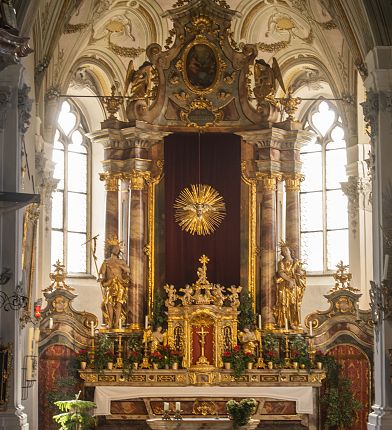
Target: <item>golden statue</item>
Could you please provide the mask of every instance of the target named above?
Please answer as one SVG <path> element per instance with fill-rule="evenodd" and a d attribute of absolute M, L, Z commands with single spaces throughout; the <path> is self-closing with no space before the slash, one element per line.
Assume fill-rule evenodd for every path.
<path fill-rule="evenodd" d="M 254 95 L 259 105 L 266 100 L 272 104 L 276 104 L 275 98 L 275 92 L 277 88 L 276 81 L 278 81 L 280 85 L 284 92 L 286 92 L 281 73 L 277 60 L 274 57 L 273 60 L 272 67 L 262 59 L 256 60 L 254 66 L 254 74 L 255 86 L 253 90 Z"/>
<path fill-rule="evenodd" d="M 120 322 L 123 318 L 123 305 L 126 301 L 130 269 L 121 255 L 120 243 L 117 238 L 116 238 L 106 240 L 106 246 L 110 248 L 111 254 L 109 258 L 105 259 L 99 271 L 99 277 L 98 279 L 102 286 L 103 290 L 103 300 L 102 304 L 103 320 L 109 329 L 115 329 L 120 328 Z"/>
<path fill-rule="evenodd" d="M 306 287 L 306 272 L 301 261 L 293 258 L 289 246 L 284 242 L 280 244 L 282 257 L 278 264 L 278 270 L 276 278 L 276 285 L 277 293 L 275 310 L 274 314 L 277 328 L 285 328 L 297 330 L 301 328 L 301 307 L 304 291 Z"/>
<path fill-rule="evenodd" d="M 162 331 L 164 329 L 160 326 L 158 326 L 155 331 L 152 332 L 149 337 L 150 343 L 150 348 L 151 352 L 152 352 L 156 351 L 159 347 L 161 345 L 167 346 L 167 333 Z"/>
<path fill-rule="evenodd" d="M 131 86 L 131 100 L 136 100 L 145 99 L 149 94 L 151 88 L 152 68 L 152 64 L 146 60 L 136 71 L 134 68 L 133 60 L 131 59 L 129 63 L 125 81 L 124 90 L 124 94 L 126 94 L 128 90 L 129 86 Z"/>
<path fill-rule="evenodd" d="M 241 344 L 243 348 L 244 352 L 248 352 L 252 354 L 255 354 L 257 343 L 257 336 L 255 332 L 246 327 L 243 331 L 239 332 L 238 337 Z"/>

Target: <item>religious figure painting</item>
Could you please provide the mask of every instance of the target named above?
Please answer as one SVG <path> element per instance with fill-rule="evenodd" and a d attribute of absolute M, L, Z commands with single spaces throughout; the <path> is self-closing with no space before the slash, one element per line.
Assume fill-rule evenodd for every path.
<path fill-rule="evenodd" d="M 186 59 L 186 73 L 189 83 L 198 90 L 204 90 L 210 87 L 214 82 L 217 71 L 217 59 L 212 49 L 207 44 L 196 44 L 190 49 Z"/>

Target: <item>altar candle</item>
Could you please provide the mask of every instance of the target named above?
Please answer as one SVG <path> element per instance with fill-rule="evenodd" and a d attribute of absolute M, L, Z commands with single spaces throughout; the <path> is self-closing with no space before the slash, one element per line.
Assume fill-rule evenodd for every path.
<path fill-rule="evenodd" d="M 309 326 L 309 335 L 312 336 L 313 336 L 313 321 L 310 321 Z"/>
<path fill-rule="evenodd" d="M 262 325 L 262 318 L 260 313 L 258 316 L 258 327 L 261 331 Z"/>
<path fill-rule="evenodd" d="M 169 411 L 169 402 L 164 402 L 164 411 Z"/>
<path fill-rule="evenodd" d="M 49 329 L 52 330 L 53 328 L 53 318 L 49 318 Z"/>
<path fill-rule="evenodd" d="M 148 329 L 148 325 L 149 319 L 147 314 L 145 317 L 145 329 Z"/>
<path fill-rule="evenodd" d="M 386 254 L 384 260 L 383 278 L 383 280 L 387 280 L 388 276 L 388 270 L 389 260 L 389 256 L 390 255 Z"/>
<path fill-rule="evenodd" d="M 122 321 L 120 317 L 119 322 L 119 330 L 122 330 Z"/>
<path fill-rule="evenodd" d="M 34 333 L 34 329 L 33 327 L 29 327 L 28 333 L 27 348 L 27 355 L 32 355 L 33 351 L 33 343 Z"/>
<path fill-rule="evenodd" d="M 34 330 L 34 340 L 35 342 L 39 342 L 40 334 L 40 330 L 37 326 Z"/>
<path fill-rule="evenodd" d="M 175 405 L 176 411 L 180 411 L 181 410 L 181 406 L 180 402 L 176 402 Z"/>
<path fill-rule="evenodd" d="M 288 331 L 288 321 L 286 317 L 285 320 L 285 331 Z"/>
<path fill-rule="evenodd" d="M 91 335 L 91 337 L 94 337 L 94 323 L 92 320 L 90 323 Z"/>

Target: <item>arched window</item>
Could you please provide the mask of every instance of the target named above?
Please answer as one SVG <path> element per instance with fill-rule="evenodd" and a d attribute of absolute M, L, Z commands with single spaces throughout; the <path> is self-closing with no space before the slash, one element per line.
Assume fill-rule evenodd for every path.
<path fill-rule="evenodd" d="M 306 129 L 314 131 L 316 137 L 312 142 L 301 149 L 302 170 L 305 176 L 305 180 L 301 187 L 301 257 L 307 264 L 307 271 L 324 273 L 334 271 L 337 263 L 341 260 L 348 265 L 348 225 L 347 198 L 341 190 L 341 182 L 347 182 L 346 169 L 346 144 L 342 124 L 334 105 L 323 100 L 317 102 L 310 110 L 307 118 Z"/>
<path fill-rule="evenodd" d="M 77 109 L 68 101 L 64 101 L 62 105 L 58 120 L 58 125 L 55 135 L 53 151 L 53 160 L 55 164 L 54 178 L 59 179 L 57 190 L 53 194 L 52 213 L 51 257 L 52 265 L 58 259 L 64 263 L 68 273 L 89 273 L 88 255 L 86 242 L 87 238 L 89 205 L 88 199 L 89 147 L 81 121 L 81 116 Z"/>

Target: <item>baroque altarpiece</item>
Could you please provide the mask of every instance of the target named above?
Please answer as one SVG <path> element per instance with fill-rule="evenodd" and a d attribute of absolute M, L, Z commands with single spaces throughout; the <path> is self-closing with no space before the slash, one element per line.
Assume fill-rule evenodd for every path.
<path fill-rule="evenodd" d="M 302 326 L 300 310 L 306 282 L 306 273 L 300 260 L 299 192 L 302 179 L 299 149 L 313 138 L 293 117 L 296 101 L 288 96 L 280 100 L 275 97 L 278 84 L 284 89 L 278 63 L 270 65 L 258 58 L 256 45 L 235 43 L 229 30 L 237 14 L 222 1 L 194 0 L 189 2 L 179 1 L 167 14 L 173 24 L 166 47 L 151 43 L 146 52 L 148 60 L 136 70 L 130 64 L 124 90 L 130 94 L 127 100 L 127 122 L 119 121 L 115 115 L 123 99 L 114 92 L 105 99 L 110 115 L 99 130 L 88 135 L 94 145 L 104 145 L 104 158 L 100 178 L 105 184 L 105 259 L 98 271 L 102 295 L 102 315 L 79 315 L 75 324 L 79 346 L 88 346 L 90 366 L 80 372 L 86 394 L 95 397 L 101 428 L 109 428 L 113 420 L 146 420 L 150 428 L 165 428 L 161 416 L 179 400 L 184 417 L 191 423 L 195 417 L 222 417 L 215 422 L 223 425 L 224 405 L 227 399 L 253 397 L 257 400 L 253 426 L 279 418 L 298 422 L 304 428 L 318 429 L 318 390 L 326 373 L 314 365 L 313 325 Z M 65 294 L 67 304 L 72 298 L 64 282 L 47 293 L 48 306 L 43 312 L 44 318 L 53 318 L 61 325 L 58 295 Z M 106 339 L 114 367 L 104 369 L 97 366 L 101 338 Z M 292 346 L 299 337 L 303 340 L 309 361 L 300 368 L 294 359 Z M 251 364 L 238 375 L 223 367 L 230 356 Z M 284 193 L 285 208 L 278 210 L 277 191 Z M 283 107 L 287 118 L 281 121 Z"/>

